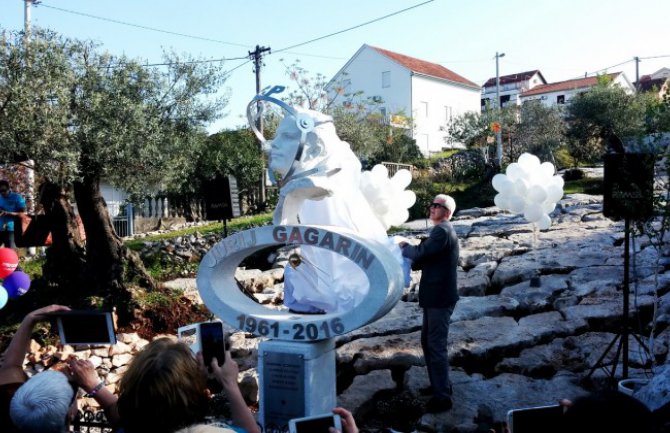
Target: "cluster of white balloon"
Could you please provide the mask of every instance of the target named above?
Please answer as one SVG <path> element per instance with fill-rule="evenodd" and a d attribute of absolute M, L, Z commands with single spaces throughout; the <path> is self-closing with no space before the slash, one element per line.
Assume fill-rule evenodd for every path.
<path fill-rule="evenodd" d="M 499 208 L 523 215 L 528 222 L 533 223 L 541 230 L 549 229 L 552 222 L 549 215 L 554 209 L 557 203 L 563 196 L 564 179 L 559 175 L 554 175 L 555 171 L 553 163 L 547 162 L 540 163 L 539 157 L 528 153 L 523 153 L 516 163 L 511 163 L 506 170 L 506 174 L 496 174 L 492 180 L 493 187 L 498 193 L 494 199 L 494 203 Z"/>
<path fill-rule="evenodd" d="M 361 176 L 360 184 L 360 188 L 363 194 L 368 200 L 373 211 L 380 219 L 385 229 L 402 224 L 409 218 L 408 208 L 414 205 L 416 199 L 416 195 L 413 191 L 404 189 L 412 182 L 412 175 L 407 169 L 401 169 L 396 172 L 393 177 L 389 178 L 387 168 L 380 164 L 373 166 L 372 171 L 364 171 Z"/>

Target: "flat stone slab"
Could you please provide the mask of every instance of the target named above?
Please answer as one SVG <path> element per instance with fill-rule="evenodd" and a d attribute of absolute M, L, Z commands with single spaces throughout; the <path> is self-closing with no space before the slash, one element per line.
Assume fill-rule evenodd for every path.
<path fill-rule="evenodd" d="M 387 389 L 394 389 L 396 385 L 392 378 L 391 371 L 386 369 L 384 370 L 376 370 L 364 375 L 360 375 L 355 377 L 351 385 L 343 392 L 337 396 L 337 403 L 339 407 L 343 407 L 353 413 L 356 418 L 358 411 L 363 407 L 365 403 L 372 399 L 377 392 Z"/>
<path fill-rule="evenodd" d="M 531 282 L 529 280 L 510 286 L 504 288 L 500 294 L 514 299 L 518 302 L 520 311 L 526 314 L 545 310 L 551 306 L 556 298 L 568 289 L 567 278 L 565 275 L 544 275 L 540 277 L 540 287 L 531 287 Z"/>
<path fill-rule="evenodd" d="M 413 365 L 424 365 L 423 354 L 420 343 L 420 330 L 413 333 L 356 339 L 337 348 L 337 364 L 345 363 L 351 364 L 357 374 L 364 374 L 373 370 L 397 367 L 407 368 Z"/>
<path fill-rule="evenodd" d="M 485 316 L 498 317 L 511 315 L 518 309 L 519 302 L 511 297 L 499 295 L 490 295 L 481 297 L 465 296 L 461 296 L 456 306 L 451 318 L 451 323 L 466 320 L 473 320 Z"/>
<path fill-rule="evenodd" d="M 420 431 L 445 432 L 475 432 L 483 414 L 489 416 L 492 422 L 501 422 L 506 421 L 506 414 L 511 409 L 553 404 L 563 398 L 573 399 L 586 394 L 585 390 L 577 385 L 578 377 L 568 373 L 562 373 L 549 380 L 534 379 L 519 375 L 505 373 L 490 379 L 483 379 L 479 376 L 468 376 L 464 373 L 454 371 L 452 375 L 454 390 L 453 398 L 454 406 L 451 411 L 435 414 L 426 414 L 419 421 L 419 427 Z"/>
<path fill-rule="evenodd" d="M 401 334 L 410 333 L 421 329 L 423 317 L 423 309 L 419 307 L 418 302 L 407 302 L 399 301 L 396 306 L 383 317 L 372 323 L 337 338 L 336 345 L 340 346 L 353 340 L 393 334 Z"/>

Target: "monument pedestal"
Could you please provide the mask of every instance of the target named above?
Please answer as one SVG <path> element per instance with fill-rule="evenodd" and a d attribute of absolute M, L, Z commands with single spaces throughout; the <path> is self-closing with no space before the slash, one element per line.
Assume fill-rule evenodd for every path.
<path fill-rule="evenodd" d="M 335 343 L 333 339 L 312 342 L 302 342 L 275 340 L 264 341 L 258 345 L 258 371 L 260 382 L 260 399 L 259 422 L 266 433 L 287 432 L 289 419 L 326 413 L 330 413 L 336 405 L 336 380 Z"/>

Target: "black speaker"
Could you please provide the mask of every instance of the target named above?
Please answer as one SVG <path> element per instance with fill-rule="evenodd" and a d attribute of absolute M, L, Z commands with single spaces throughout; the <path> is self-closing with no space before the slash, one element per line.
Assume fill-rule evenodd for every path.
<path fill-rule="evenodd" d="M 203 184 L 202 193 L 204 197 L 206 214 L 208 220 L 228 220 L 232 218 L 240 216 L 239 195 L 236 178 L 232 176 L 217 176 L 217 177 Z"/>
<path fill-rule="evenodd" d="M 634 220 L 645 220 L 653 215 L 653 191 L 655 155 L 648 153 L 611 153 L 604 156 L 603 209 L 603 214 L 608 217 L 614 219 L 628 218 Z"/>

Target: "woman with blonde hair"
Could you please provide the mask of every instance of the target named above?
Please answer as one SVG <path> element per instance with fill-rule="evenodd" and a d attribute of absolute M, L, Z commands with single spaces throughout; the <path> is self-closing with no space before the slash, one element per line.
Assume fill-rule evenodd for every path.
<path fill-rule="evenodd" d="M 118 411 L 126 433 L 211 433 L 235 432 L 236 430 L 205 425 L 205 417 L 210 397 L 206 382 L 206 371 L 201 355 L 195 358 L 186 344 L 163 338 L 152 342 L 141 352 L 136 355 L 121 379 L 119 389 Z M 237 382 L 239 369 L 227 350 L 225 362 L 220 367 L 216 359 L 212 360 L 211 368 L 214 375 L 223 387 L 230 403 L 233 424 L 249 433 L 261 433 L 251 412 L 244 401 Z"/>

